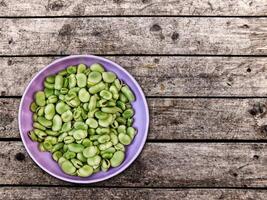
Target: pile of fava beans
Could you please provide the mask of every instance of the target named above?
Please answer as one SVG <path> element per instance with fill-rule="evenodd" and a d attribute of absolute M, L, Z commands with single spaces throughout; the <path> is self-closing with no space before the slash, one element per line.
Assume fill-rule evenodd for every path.
<path fill-rule="evenodd" d="M 132 107 L 131 102 L 135 101 L 135 96 L 129 87 L 124 83 L 118 79 L 115 73 L 106 71 L 101 64 L 96 63 L 88 67 L 82 63 L 77 66 L 70 66 L 56 74 L 45 78 L 44 85 L 44 90 L 35 92 L 34 99 L 29 108 L 33 113 L 33 128 L 28 134 L 32 141 L 39 142 L 39 151 L 47 151 L 51 153 L 52 157 L 66 174 L 83 177 L 87 177 L 101 170 L 106 171 L 111 167 L 117 167 L 123 163 L 125 156 L 125 146 L 131 144 L 137 132 L 133 126 L 134 111 Z"/>

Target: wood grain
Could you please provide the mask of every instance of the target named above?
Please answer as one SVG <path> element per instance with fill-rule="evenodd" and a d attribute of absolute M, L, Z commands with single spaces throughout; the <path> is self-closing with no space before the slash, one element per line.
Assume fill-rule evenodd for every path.
<path fill-rule="evenodd" d="M 214 143 L 147 143 L 141 154 L 135 162 L 127 170 L 113 178 L 103 182 L 90 185 L 93 186 L 110 186 L 117 187 L 121 186 L 128 187 L 267 187 L 267 162 L 266 158 L 267 154 L 267 143 L 248 143 L 238 144 Z M 34 164 L 32 160 L 27 155 L 21 142 L 0 142 L 0 146 L 1 150 L 0 155 L 0 178 L 0 185 L 11 184 L 34 185 L 36 184 L 43 185 L 68 185 L 70 184 L 59 180 L 47 174 Z"/>
<path fill-rule="evenodd" d="M 220 139 L 234 140 L 238 139 L 245 140 L 254 140 L 267 139 L 267 127 L 265 131 L 265 125 L 267 125 L 266 108 L 266 100 L 262 99 L 168 99 L 154 99 L 148 98 L 148 102 L 150 110 L 150 129 L 148 139 L 155 140 L 161 139 L 166 140 L 176 140 L 191 139 L 200 140 L 207 139 L 222 140 Z M 0 98 L 0 138 L 20 138 L 19 134 L 17 118 L 20 99 Z"/>
<path fill-rule="evenodd" d="M 1 0 L 0 5 L 0 16 L 67 16 L 110 15 L 190 15 L 197 16 L 201 15 L 224 16 L 243 16 L 250 15 L 254 16 L 257 15 L 266 16 L 267 10 L 267 5 L 265 0 L 241 1 L 198 0 L 184 0 L 180 1 L 166 0 L 135 0 L 131 1 L 117 0 L 110 1 L 102 0 L 92 0 L 90 1 L 76 0 L 6 0 Z"/>
<path fill-rule="evenodd" d="M 195 57 L 173 56 L 166 57 L 160 56 L 154 56 L 150 57 L 142 56 L 109 56 L 108 58 L 124 67 L 127 70 L 137 79 L 147 96 L 266 96 L 267 92 L 266 81 L 267 58 L 263 57 Z M 21 96 L 27 85 L 37 72 L 57 58 L 60 57 L 0 57 L 0 92 L 1 96 Z"/>
<path fill-rule="evenodd" d="M 182 18 L 164 17 L 154 18 L 150 17 L 128 18 L 107 18 L 102 18 L 30 18 L 0 19 L 0 44 L 1 50 L 0 55 L 27 55 L 54 54 L 58 55 L 81 54 L 206 54 L 219 55 L 223 54 L 232 55 L 266 55 L 267 51 L 267 20 L 264 18 Z"/>
<path fill-rule="evenodd" d="M 88 188 L 52 187 L 47 188 L 45 187 L 0 187 L 0 195 L 3 199 L 7 200 L 20 199 L 41 200 L 54 199 L 64 200 L 71 199 L 83 199 L 87 198 L 100 200 L 121 199 L 125 199 L 125 198 L 133 200 L 158 200 L 165 199 L 174 200 L 178 199 L 189 200 L 233 200 L 233 199 L 238 200 L 247 200 L 251 199 L 264 200 L 267 198 L 267 190 L 248 190 L 216 189 L 150 189 L 128 188 Z"/>

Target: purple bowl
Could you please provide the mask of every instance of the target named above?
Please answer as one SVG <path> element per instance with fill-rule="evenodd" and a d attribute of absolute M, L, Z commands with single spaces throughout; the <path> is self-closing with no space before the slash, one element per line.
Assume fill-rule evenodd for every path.
<path fill-rule="evenodd" d="M 147 137 L 149 124 L 149 117 L 148 106 L 143 91 L 137 82 L 127 71 L 117 64 L 104 58 L 90 55 L 77 55 L 73 56 L 70 56 L 59 59 L 50 64 L 43 69 L 31 80 L 24 93 L 20 104 L 19 113 L 19 128 L 21 137 L 24 145 L 28 153 L 38 166 L 51 175 L 62 180 L 75 183 L 92 183 L 102 181 L 110 178 L 122 172 L 135 160 L 142 150 L 144 146 Z M 137 129 L 137 134 L 132 144 L 127 147 L 125 160 L 119 167 L 111 168 L 106 172 L 99 172 L 89 177 L 85 178 L 67 175 L 61 170 L 57 163 L 52 158 L 50 153 L 46 152 L 40 152 L 38 149 L 38 143 L 30 140 L 27 134 L 32 128 L 32 113 L 29 108 L 30 105 L 33 100 L 34 93 L 39 90 L 43 90 L 43 82 L 45 77 L 56 73 L 70 65 L 76 65 L 82 62 L 88 66 L 94 63 L 101 63 L 107 71 L 112 71 L 131 88 L 135 95 L 137 100 L 132 103 L 132 105 L 135 111 L 134 122 L 133 126 Z"/>

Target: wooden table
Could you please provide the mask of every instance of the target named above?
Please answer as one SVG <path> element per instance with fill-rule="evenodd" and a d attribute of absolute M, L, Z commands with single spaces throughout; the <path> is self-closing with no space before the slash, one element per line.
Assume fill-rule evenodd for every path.
<path fill-rule="evenodd" d="M 267 199 L 267 107 L 266 101 L 267 85 L 267 0 L 224 1 L 214 0 L 135 0 L 131 1 L 121 0 L 93 0 L 89 1 L 79 0 L 0 0 L 0 125 L 0 199 L 70 199 L 74 198 L 101 199 L 204 199 L 252 199 L 263 200 Z M 53 60 L 71 54 L 93 54 L 106 57 L 118 63 L 130 72 L 138 81 L 146 94 L 150 110 L 150 129 L 148 139 L 143 151 L 134 164 L 121 174 L 107 181 L 89 185 L 73 185 L 54 178 L 44 172 L 30 159 L 21 142 L 17 122 L 18 109 L 21 96 L 26 86 L 35 74 Z"/>

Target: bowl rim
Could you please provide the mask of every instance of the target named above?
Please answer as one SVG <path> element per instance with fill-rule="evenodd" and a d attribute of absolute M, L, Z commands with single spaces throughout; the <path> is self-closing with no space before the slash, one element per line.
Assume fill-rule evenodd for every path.
<path fill-rule="evenodd" d="M 61 58 L 55 60 L 36 73 L 35 75 L 28 84 L 26 88 L 23 93 L 20 103 L 18 117 L 18 122 L 20 134 L 21 140 L 22 138 L 23 145 L 33 161 L 43 170 L 52 176 L 64 181 L 74 183 L 85 184 L 94 183 L 106 180 L 111 178 L 121 173 L 122 172 L 132 164 L 140 154 L 143 149 L 148 136 L 149 122 L 150 121 L 149 116 L 149 111 L 148 106 L 143 90 L 133 76 L 126 70 L 118 64 L 106 58 L 98 56 L 92 55 L 70 55 L 72 56 L 68 56 Z M 24 100 L 25 96 L 33 82 L 38 76 L 53 65 L 54 65 L 59 62 L 69 59 L 78 58 L 85 58 L 83 57 L 97 59 L 102 61 L 107 62 L 116 67 L 128 76 L 129 76 L 131 80 L 137 88 L 140 93 L 141 99 L 144 103 L 145 109 L 144 115 L 145 114 L 147 121 L 146 125 L 145 123 L 145 128 L 144 135 L 140 144 L 139 147 L 134 155 L 130 160 L 130 161 L 123 166 L 117 171 L 111 174 L 104 176 L 104 177 L 91 180 L 75 180 L 67 177 L 63 177 L 55 174 L 47 169 L 43 166 L 35 159 L 27 145 L 23 135 L 22 127 L 21 122 L 21 117 L 22 107 Z"/>

